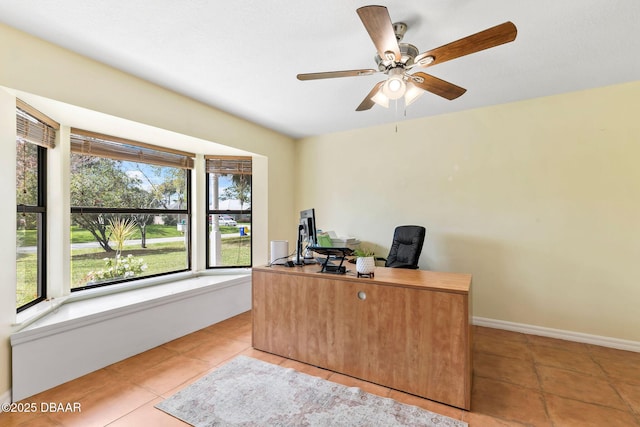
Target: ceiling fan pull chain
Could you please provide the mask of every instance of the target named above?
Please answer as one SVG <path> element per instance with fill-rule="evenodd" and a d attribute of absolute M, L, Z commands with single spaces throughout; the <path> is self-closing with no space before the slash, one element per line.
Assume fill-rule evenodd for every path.
<path fill-rule="evenodd" d="M 395 115 L 396 119 L 395 128 L 395 133 L 398 133 L 398 108 L 399 100 L 400 99 L 396 100 L 394 104 L 395 104 Z"/>

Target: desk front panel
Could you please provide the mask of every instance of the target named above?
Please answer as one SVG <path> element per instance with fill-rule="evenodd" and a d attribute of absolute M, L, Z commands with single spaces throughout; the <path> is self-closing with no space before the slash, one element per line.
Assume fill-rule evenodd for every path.
<path fill-rule="evenodd" d="M 259 349 L 462 408 L 470 409 L 471 362 L 468 293 L 434 291 L 423 288 L 378 284 L 367 279 L 343 280 L 341 276 L 309 274 L 287 274 L 266 269 L 255 269 L 253 275 L 253 346 Z"/>

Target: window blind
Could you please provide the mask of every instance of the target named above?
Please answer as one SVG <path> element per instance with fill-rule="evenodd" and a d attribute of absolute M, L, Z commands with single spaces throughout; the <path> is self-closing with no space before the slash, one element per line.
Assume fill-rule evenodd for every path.
<path fill-rule="evenodd" d="M 205 156 L 206 162 L 206 173 L 213 173 L 223 175 L 229 174 L 236 175 L 252 175 L 252 161 L 251 157 L 239 156 Z"/>
<path fill-rule="evenodd" d="M 154 145 L 112 136 L 97 133 L 80 129 L 71 128 L 71 151 L 74 153 L 108 158 L 117 160 L 138 162 L 156 165 L 190 169 L 194 169 L 194 160 L 195 154 L 178 150 L 155 146 Z"/>
<path fill-rule="evenodd" d="M 56 129 L 59 129 L 59 124 L 29 105 L 18 99 L 16 102 L 17 137 L 34 144 L 48 148 L 55 148 Z"/>

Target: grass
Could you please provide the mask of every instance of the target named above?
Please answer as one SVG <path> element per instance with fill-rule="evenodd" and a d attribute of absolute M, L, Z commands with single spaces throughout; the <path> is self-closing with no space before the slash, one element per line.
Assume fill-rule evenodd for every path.
<path fill-rule="evenodd" d="M 146 235 L 147 239 L 170 237 L 179 237 L 183 235 L 182 232 L 178 231 L 176 226 L 158 225 L 148 225 Z M 82 243 L 95 242 L 95 238 L 90 232 L 85 229 L 80 228 L 76 226 L 71 226 L 71 243 Z M 29 246 L 35 246 L 37 237 L 36 230 L 19 230 L 22 239 L 20 246 L 24 247 Z M 220 230 L 222 234 L 238 233 L 238 228 L 231 226 L 220 226 Z M 131 239 L 140 239 L 140 232 L 136 227 L 136 232 L 132 235 Z"/>
<path fill-rule="evenodd" d="M 125 257 L 130 254 L 137 258 L 142 258 L 147 266 L 143 276 L 158 274 L 166 272 L 183 270 L 187 268 L 187 250 L 182 242 L 149 244 L 147 248 L 125 248 L 121 255 Z M 104 258 L 115 258 L 115 252 L 107 253 L 103 250 L 99 248 L 72 250 L 72 280 L 71 289 L 75 288 L 85 286 L 87 281 L 86 278 L 89 272 L 102 269 L 104 266 Z"/>
<path fill-rule="evenodd" d="M 36 282 L 37 284 L 37 258 L 35 254 L 18 254 L 17 265 L 17 291 L 16 295 L 17 303 L 17 307 L 35 299 L 37 296 Z"/>
<path fill-rule="evenodd" d="M 187 269 L 187 252 L 183 241 L 165 243 L 156 243 L 148 242 L 147 248 L 143 248 L 131 246 L 126 247 L 122 254 L 124 256 L 131 254 L 136 257 L 142 257 L 148 269 L 144 272 L 144 276 Z M 105 257 L 115 257 L 115 252 L 108 253 L 100 248 L 90 248 L 86 249 L 72 249 L 72 260 L 71 285 L 72 289 L 86 285 L 86 279 L 88 272 L 103 269 Z M 17 286 L 17 303 L 18 307 L 36 298 L 37 268 L 37 258 L 35 254 L 19 254 L 17 262 L 18 281 Z M 222 240 L 222 266 L 251 265 L 251 259 L 250 236 L 236 237 L 229 237 Z M 158 237 L 172 237 L 168 228 L 176 228 L 165 226 L 154 226 L 154 233 L 152 238 L 148 235 L 148 239 Z M 237 227 L 221 227 L 222 234 L 227 234 L 231 232 L 237 233 Z M 183 236 L 177 230 L 174 236 Z M 90 234 L 84 230 L 79 235 Z M 75 244 L 83 241 L 74 241 Z M 28 246 L 27 242 L 22 246 Z M 94 241 L 93 238 L 87 241 Z"/>

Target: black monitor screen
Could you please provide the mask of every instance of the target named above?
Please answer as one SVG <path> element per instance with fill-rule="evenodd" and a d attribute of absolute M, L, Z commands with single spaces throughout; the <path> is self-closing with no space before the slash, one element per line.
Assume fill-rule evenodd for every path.
<path fill-rule="evenodd" d="M 300 212 L 300 223 L 303 227 L 304 238 L 308 241 L 308 245 L 315 246 L 317 245 L 317 235 L 314 208 L 310 209 L 307 209 Z"/>

